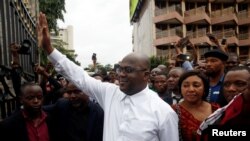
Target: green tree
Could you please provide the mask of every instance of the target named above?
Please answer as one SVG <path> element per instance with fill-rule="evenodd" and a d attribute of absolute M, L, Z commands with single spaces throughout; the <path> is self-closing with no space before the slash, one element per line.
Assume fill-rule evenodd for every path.
<path fill-rule="evenodd" d="M 58 33 L 57 22 L 58 19 L 64 21 L 64 18 L 63 13 L 67 12 L 66 11 L 65 6 L 65 0 L 39 0 L 39 8 L 41 12 L 45 13 L 48 21 L 48 25 L 51 32 L 53 30 L 57 33 Z"/>
<path fill-rule="evenodd" d="M 152 69 L 156 67 L 161 64 L 168 66 L 168 62 L 166 57 L 160 57 L 152 56 L 150 57 L 151 69 Z"/>
<path fill-rule="evenodd" d="M 64 21 L 64 18 L 63 13 L 66 12 L 65 7 L 65 0 L 39 0 L 39 10 L 46 14 L 47 19 L 50 32 L 51 31 L 55 31 L 57 35 L 58 31 L 57 22 L 58 19 Z M 52 44 L 53 46 L 53 47 L 57 48 L 60 52 L 64 54 L 71 60 L 77 64 L 80 65 L 80 63 L 76 60 L 77 54 L 74 53 L 74 50 L 68 50 L 63 47 L 68 44 L 66 43 L 61 40 L 54 40 Z M 45 66 L 46 65 L 48 64 L 47 56 L 41 49 L 40 52 L 40 63 Z"/>
<path fill-rule="evenodd" d="M 108 71 L 111 71 L 112 69 L 112 65 L 111 64 L 107 64 L 103 67 Z"/>
<path fill-rule="evenodd" d="M 74 53 L 74 50 L 68 50 L 63 47 L 68 44 L 66 43 L 61 40 L 55 40 L 52 44 L 52 46 L 58 50 L 63 54 L 67 56 L 67 58 L 68 58 L 72 61 L 79 65 L 81 64 L 76 60 L 77 54 Z M 45 66 L 46 65 L 48 64 L 48 61 L 46 53 L 42 50 L 40 50 L 40 64 Z"/>

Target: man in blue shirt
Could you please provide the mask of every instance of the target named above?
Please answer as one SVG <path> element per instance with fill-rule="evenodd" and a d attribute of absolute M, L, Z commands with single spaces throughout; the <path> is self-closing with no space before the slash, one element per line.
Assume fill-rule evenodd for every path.
<path fill-rule="evenodd" d="M 218 103 L 218 99 L 219 97 L 220 91 L 224 77 L 225 62 L 227 61 L 228 57 L 228 55 L 222 51 L 217 49 L 215 49 L 205 53 L 204 55 L 206 62 L 205 69 L 206 67 L 206 75 L 208 76 L 209 80 L 210 87 L 209 90 L 209 94 L 207 98 L 208 102 L 213 103 Z"/>

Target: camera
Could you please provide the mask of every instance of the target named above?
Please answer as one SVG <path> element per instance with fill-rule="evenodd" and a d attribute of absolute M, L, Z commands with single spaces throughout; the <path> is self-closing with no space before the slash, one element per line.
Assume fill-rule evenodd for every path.
<path fill-rule="evenodd" d="M 21 47 L 18 51 L 19 54 L 27 54 L 31 53 L 29 52 L 31 47 L 31 43 L 30 40 L 26 39 L 22 41 L 24 42 L 21 43 Z"/>
<path fill-rule="evenodd" d="M 222 45 L 225 45 L 226 44 L 226 40 L 228 40 L 224 37 L 221 42 Z"/>
<path fill-rule="evenodd" d="M 185 54 L 180 54 L 176 57 L 181 60 L 186 61 L 190 59 L 190 56 Z"/>

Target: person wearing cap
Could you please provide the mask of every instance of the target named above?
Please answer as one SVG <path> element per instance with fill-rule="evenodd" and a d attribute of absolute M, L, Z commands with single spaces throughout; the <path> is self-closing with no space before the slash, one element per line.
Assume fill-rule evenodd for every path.
<path fill-rule="evenodd" d="M 225 64 L 228 58 L 228 55 L 224 52 L 218 49 L 214 49 L 209 51 L 204 54 L 206 64 L 205 65 L 206 71 L 206 75 L 208 76 L 210 88 L 209 89 L 209 93 L 207 98 L 208 102 L 213 103 L 218 103 L 219 96 L 222 83 L 224 78 L 224 74 Z"/>
<path fill-rule="evenodd" d="M 200 126 L 197 132 L 198 134 L 197 141 L 201 141 L 214 140 L 219 139 L 215 136 L 211 136 L 212 134 L 212 129 L 218 129 L 219 131 L 223 130 L 224 131 L 230 131 L 228 130 L 246 132 L 247 135 L 242 137 L 238 136 L 237 137 L 234 135 L 236 140 L 236 138 L 241 141 L 244 140 L 249 140 L 250 122 L 250 86 L 249 82 L 250 78 L 250 68 L 249 68 L 245 66 L 237 66 L 239 67 L 235 67 L 230 70 L 225 74 L 225 78 L 223 84 L 223 94 L 225 97 L 227 102 L 229 102 L 225 106 L 218 109 L 211 115 L 206 119 L 203 122 Z"/>

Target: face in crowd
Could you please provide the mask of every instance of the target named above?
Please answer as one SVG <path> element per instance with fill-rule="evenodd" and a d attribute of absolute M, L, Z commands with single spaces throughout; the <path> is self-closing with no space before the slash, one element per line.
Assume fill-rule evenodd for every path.
<path fill-rule="evenodd" d="M 176 61 L 174 60 L 170 60 L 169 63 L 168 70 L 170 70 L 175 67 L 176 63 L 175 65 Z"/>
<path fill-rule="evenodd" d="M 237 55 L 229 55 L 229 57 L 227 61 L 225 66 L 227 71 L 228 70 L 229 70 L 233 68 L 234 67 L 238 66 L 239 64 L 239 60 Z"/>
<path fill-rule="evenodd" d="M 159 68 L 153 68 L 150 73 L 150 80 L 153 81 L 154 81 L 154 77 L 161 73 L 161 69 Z"/>
<path fill-rule="evenodd" d="M 133 53 L 132 53 L 123 58 L 119 65 L 118 71 L 120 86 L 120 90 L 126 94 L 128 95 L 132 95 L 137 93 L 144 89 L 147 86 L 150 73 L 149 71 L 150 65 L 150 63 L 147 56 L 139 54 Z"/>
<path fill-rule="evenodd" d="M 224 71 L 224 65 L 223 61 L 218 58 L 214 57 L 207 57 L 205 62 L 206 74 L 207 76 L 211 76 L 211 77 L 215 76 L 219 74 L 223 71 Z"/>
<path fill-rule="evenodd" d="M 116 73 L 114 71 L 110 71 L 109 73 L 109 77 L 111 80 L 116 79 Z"/>
<path fill-rule="evenodd" d="M 167 80 L 168 90 L 173 90 L 177 88 L 178 86 L 178 82 L 181 75 L 182 75 L 184 71 L 182 68 L 176 67 L 178 68 L 174 68 L 170 70 L 168 76 L 167 75 Z"/>
<path fill-rule="evenodd" d="M 69 83 L 67 86 L 67 90 L 68 98 L 72 107 L 76 108 L 82 106 L 80 105 L 86 104 L 88 100 L 88 96 L 85 94 L 80 90 L 72 83 Z"/>
<path fill-rule="evenodd" d="M 229 70 L 225 76 L 223 84 L 223 94 L 228 103 L 229 102 L 233 99 L 235 95 L 237 95 L 241 93 L 248 94 L 249 92 L 249 87 L 248 89 L 250 74 L 250 69 L 248 67 L 242 66 L 241 67 L 237 67 L 230 70 Z"/>
<path fill-rule="evenodd" d="M 162 73 L 164 73 L 168 70 L 167 69 L 166 65 L 161 64 L 156 67 L 160 69 Z"/>
<path fill-rule="evenodd" d="M 184 100 L 191 103 L 196 103 L 201 101 L 205 99 L 208 93 L 209 84 L 205 77 L 199 72 L 197 71 L 189 71 L 191 72 L 187 72 L 182 75 L 179 81 L 180 90 Z"/>
<path fill-rule="evenodd" d="M 167 87 L 167 79 L 166 75 L 160 74 L 156 76 L 155 75 L 154 83 L 154 87 L 158 94 L 159 93 L 164 93 L 166 91 Z"/>
<path fill-rule="evenodd" d="M 194 67 L 195 70 L 199 71 L 204 74 L 206 74 L 206 69 L 205 65 L 207 65 L 203 62 L 199 62 L 197 66 Z"/>
<path fill-rule="evenodd" d="M 41 110 L 43 99 L 43 95 L 42 88 L 37 84 L 31 83 L 27 83 L 21 87 L 21 95 L 20 97 L 21 103 L 23 106 L 23 107 L 28 113 L 33 114 L 39 113 Z"/>

